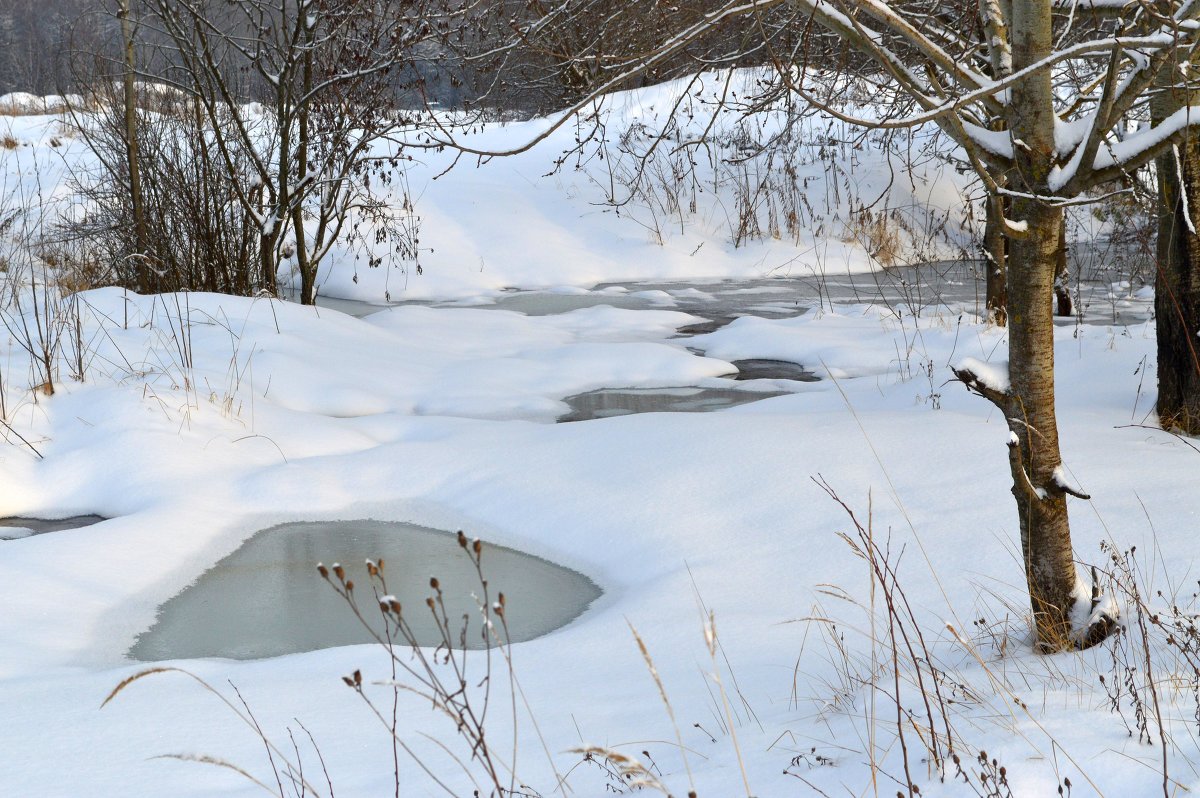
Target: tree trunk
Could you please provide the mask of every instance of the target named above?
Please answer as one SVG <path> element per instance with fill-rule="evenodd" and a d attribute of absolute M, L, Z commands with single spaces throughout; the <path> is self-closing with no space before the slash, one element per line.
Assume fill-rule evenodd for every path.
<path fill-rule="evenodd" d="M 1075 600 L 1076 577 L 1065 496 L 1058 475 L 1061 464 L 1054 397 L 1054 330 L 1051 301 L 1063 213 L 1034 200 L 1014 201 L 1014 216 L 1028 223 L 1028 237 L 1011 242 L 1009 273 L 1010 398 L 1007 413 L 1011 432 L 1010 461 L 1021 531 L 1022 549 L 1038 644 L 1042 650 L 1059 650 L 1071 644 L 1070 612 Z"/>
<path fill-rule="evenodd" d="M 123 44 L 124 67 L 123 78 L 124 132 L 129 178 L 130 200 L 134 226 L 136 254 L 138 265 L 138 290 L 142 293 L 152 293 L 155 289 L 155 273 L 149 260 L 148 236 L 141 187 L 139 141 L 137 129 L 134 42 L 131 19 L 130 0 L 121 0 L 118 10 Z"/>
<path fill-rule="evenodd" d="M 1070 278 L 1068 260 L 1068 250 L 1065 225 L 1060 225 L 1059 246 L 1056 256 L 1054 279 L 1054 293 L 1056 301 L 1056 315 L 1060 317 L 1069 317 L 1074 315 L 1073 299 L 1070 288 Z"/>
<path fill-rule="evenodd" d="M 278 265 L 276 258 L 276 243 L 279 237 L 281 224 L 277 219 L 271 219 L 260 229 L 259 240 L 259 260 L 262 279 L 262 289 L 274 297 L 277 287 L 276 276 Z"/>
<path fill-rule="evenodd" d="M 1072 645 L 1070 616 L 1077 582 L 1063 485 L 1055 408 L 1053 299 L 1056 264 L 1062 236 L 1062 209 L 1035 198 L 1053 195 L 1048 179 L 1055 162 L 1055 112 L 1050 70 L 1040 70 L 1013 84 L 1008 123 L 1014 141 L 1022 142 L 1016 149 L 1016 173 L 1010 186 L 1022 193 L 1012 199 L 1012 219 L 1025 230 L 1013 229 L 1008 261 L 1009 369 L 1010 387 L 1001 403 L 1010 428 L 1010 466 L 1021 531 L 1022 551 L 1039 651 L 1059 650 Z M 1011 23 L 1014 73 L 1047 59 L 1052 51 L 1051 0 L 1013 0 Z"/>
<path fill-rule="evenodd" d="M 1200 141 L 1192 138 L 1157 160 L 1159 191 L 1159 219 L 1157 239 L 1157 274 L 1155 300 L 1157 343 L 1158 400 L 1156 409 L 1163 429 L 1176 429 L 1188 435 L 1200 435 L 1200 275 L 1200 237 L 1196 232 L 1196 221 L 1200 206 Z M 1165 93 L 1152 110 L 1156 122 L 1179 107 L 1180 99 Z"/>
<path fill-rule="evenodd" d="M 316 295 L 316 266 L 310 259 L 304 225 L 304 210 L 300 202 L 295 202 L 292 207 L 292 225 L 296 241 L 296 258 L 301 277 L 301 305 L 315 305 Z M 298 142 L 295 154 L 296 164 L 296 181 L 298 186 L 303 186 L 309 178 L 310 130 L 310 102 L 306 100 L 300 103 L 298 118 Z M 306 25 L 304 34 L 305 48 L 302 65 L 301 95 L 307 99 L 312 90 L 313 76 L 313 65 L 312 48 L 314 32 L 312 25 Z"/>
<path fill-rule="evenodd" d="M 1003 231 L 1003 217 L 1006 200 L 1002 197 L 989 197 L 986 203 L 986 215 L 983 248 L 986 272 L 986 308 L 988 321 L 1000 327 L 1007 326 L 1007 276 L 1008 240 Z"/>

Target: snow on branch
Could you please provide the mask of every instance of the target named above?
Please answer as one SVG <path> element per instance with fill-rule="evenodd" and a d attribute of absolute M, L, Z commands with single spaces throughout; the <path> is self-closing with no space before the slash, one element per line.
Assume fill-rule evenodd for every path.
<path fill-rule="evenodd" d="M 1113 142 L 1096 155 L 1093 171 L 1101 181 L 1131 170 L 1147 162 L 1172 145 L 1186 128 L 1200 126 L 1200 106 L 1191 105 L 1180 108 L 1158 124 L 1120 141 Z M 1051 188 L 1057 190 L 1071 176 L 1064 172 L 1052 177 Z"/>
<path fill-rule="evenodd" d="M 1108 13 L 1115 13 L 1128 8 L 1131 9 L 1137 6 L 1136 0 L 1053 0 L 1052 5 L 1057 10 L 1069 11 L 1073 13 L 1080 11 L 1098 11 Z"/>
<path fill-rule="evenodd" d="M 976 125 L 964 122 L 962 127 L 973 143 L 985 152 L 997 158 L 1011 161 L 1014 155 L 1010 132 L 1006 130 L 995 131 Z"/>
<path fill-rule="evenodd" d="M 1007 409 L 1011 397 L 1008 361 L 984 362 L 971 357 L 965 357 L 955 366 L 951 367 L 953 374 L 970 390 L 988 399 L 1002 409 Z"/>
<path fill-rule="evenodd" d="M 898 119 L 872 123 L 872 127 L 889 129 L 914 127 L 958 112 L 971 103 L 1005 97 L 1005 92 L 1011 87 L 1039 72 L 1050 69 L 1060 62 L 1098 53 L 1125 52 L 1137 48 L 1153 51 L 1166 50 L 1177 44 L 1177 39 L 1168 33 L 1157 33 L 1139 37 L 1119 36 L 1084 41 L 1056 51 L 1047 57 L 997 80 L 979 78 L 978 87 L 936 105 L 926 107 L 923 111 Z"/>
<path fill-rule="evenodd" d="M 1008 361 L 984 362 L 972 357 L 964 357 L 958 363 L 955 370 L 970 373 L 983 385 L 994 391 L 1002 393 L 1008 393 L 1011 387 L 1010 382 Z"/>
<path fill-rule="evenodd" d="M 1070 481 L 1067 476 L 1064 468 L 1061 464 L 1056 466 L 1052 473 L 1052 478 L 1054 487 L 1063 493 L 1082 499 L 1087 500 L 1091 498 L 1090 495 L 1084 492 Z"/>

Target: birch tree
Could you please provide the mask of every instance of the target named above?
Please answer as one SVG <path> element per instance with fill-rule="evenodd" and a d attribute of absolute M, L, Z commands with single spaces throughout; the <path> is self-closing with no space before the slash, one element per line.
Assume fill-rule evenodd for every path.
<path fill-rule="evenodd" d="M 1189 99 L 1130 133 L 1129 119 L 1150 119 L 1149 98 L 1168 89 L 1189 89 L 1199 57 L 1200 1 L 1127 2 L 1115 0 L 730 0 L 692 23 L 679 26 L 652 52 L 589 66 L 594 90 L 540 135 L 507 152 L 524 151 L 600 95 L 669 60 L 732 21 L 752 20 L 761 38 L 753 45 L 789 90 L 844 121 L 869 127 L 902 128 L 934 123 L 961 148 L 989 195 L 996 231 L 989 247 L 1005 251 L 1009 353 L 1007 369 L 963 363 L 954 372 L 966 386 L 998 407 L 1008 425 L 1006 444 L 1038 649 L 1051 650 L 1094 644 L 1112 628 L 1112 618 L 1088 616 L 1090 593 L 1075 569 L 1068 518 L 1067 497 L 1089 498 L 1068 479 L 1061 454 L 1055 405 L 1053 322 L 1056 266 L 1063 248 L 1063 207 L 1100 200 L 1109 186 L 1155 158 L 1171 153 L 1200 115 Z M 812 70 L 803 50 L 804 32 L 820 28 L 837 36 L 843 47 L 874 65 L 869 75 L 878 97 L 901 97 L 914 110 L 885 121 L 857 118 L 822 100 L 820 88 L 830 77 Z M 557 14 L 570 14 L 572 3 L 562 3 L 517 32 L 522 41 L 536 40 Z M 440 143 L 472 151 L 451 135 Z M 623 24 L 617 8 L 604 24 Z M 775 44 L 784 40 L 801 43 L 791 49 Z M 1089 13 L 1102 4 L 1107 15 Z"/>

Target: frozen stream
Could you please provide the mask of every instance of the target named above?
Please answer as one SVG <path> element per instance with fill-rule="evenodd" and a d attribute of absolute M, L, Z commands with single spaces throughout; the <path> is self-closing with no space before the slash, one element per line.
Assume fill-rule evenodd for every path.
<path fill-rule="evenodd" d="M 98 523 L 107 519 L 98 515 L 80 515 L 56 519 L 48 519 L 24 517 L 16 517 L 0 518 L 0 540 L 13 540 L 46 533 L 81 528 Z"/>
<path fill-rule="evenodd" d="M 709 332 L 745 314 L 772 319 L 793 316 L 815 307 L 868 303 L 900 307 L 905 313 L 970 312 L 983 315 L 985 298 L 983 262 L 977 260 L 935 262 L 860 274 L 834 273 L 800 277 L 783 274 L 751 280 L 718 279 L 677 282 L 600 284 L 591 290 L 513 290 L 484 303 L 415 303 L 439 306 L 464 306 L 508 310 L 533 315 L 552 315 L 600 305 L 633 309 L 670 308 L 699 316 L 709 321 L 680 331 L 683 335 Z M 1104 325 L 1136 324 L 1150 319 L 1153 309 L 1149 292 L 1141 289 L 1152 271 L 1144 256 L 1102 243 L 1074 245 L 1070 251 L 1071 285 L 1076 304 L 1076 316 L 1059 319 L 1060 324 L 1082 323 Z M 319 296 L 317 304 L 356 316 L 370 315 L 402 303 L 378 303 Z"/>

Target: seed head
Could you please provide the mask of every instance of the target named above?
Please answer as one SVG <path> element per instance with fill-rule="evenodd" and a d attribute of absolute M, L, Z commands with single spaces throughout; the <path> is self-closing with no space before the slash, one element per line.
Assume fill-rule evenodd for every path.
<path fill-rule="evenodd" d="M 466 549 L 468 544 L 468 541 L 463 531 L 459 530 L 457 533 L 457 540 L 458 544 L 461 548 Z"/>
<path fill-rule="evenodd" d="M 435 590 L 439 590 L 439 580 L 435 577 L 430 577 L 430 587 Z"/>
<path fill-rule="evenodd" d="M 322 578 L 327 580 L 329 575 L 329 571 L 323 563 L 318 563 L 317 568 L 318 572 Z"/>
<path fill-rule="evenodd" d="M 334 563 L 332 567 L 334 573 L 339 580 L 345 582 L 345 572 L 342 566 L 338 563 Z"/>

